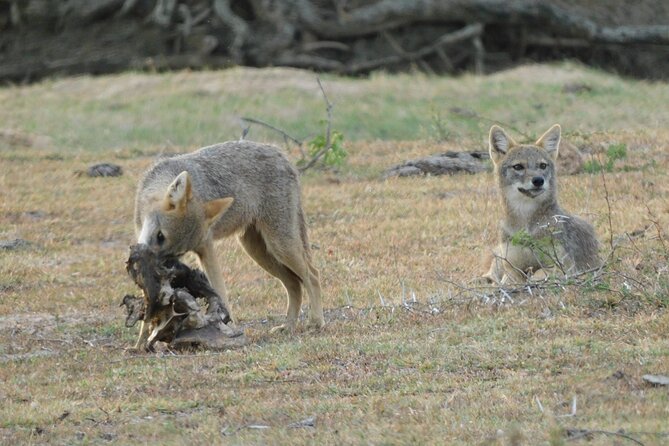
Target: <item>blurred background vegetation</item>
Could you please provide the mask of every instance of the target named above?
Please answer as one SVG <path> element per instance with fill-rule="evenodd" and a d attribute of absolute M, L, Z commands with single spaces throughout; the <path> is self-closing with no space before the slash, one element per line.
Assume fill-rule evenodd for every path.
<path fill-rule="evenodd" d="M 419 71 L 429 74 L 472 72 L 489 73 L 530 61 L 553 61 L 567 58 L 634 77 L 665 79 L 669 70 L 669 2 L 661 0 L 597 0 L 509 1 L 485 0 L 170 0 L 0 0 L 0 82 L 30 82 L 50 75 L 99 74 L 129 70 L 153 70 L 217 68 L 235 66 L 288 66 L 349 75 L 364 75 L 379 68 L 388 71 Z"/>

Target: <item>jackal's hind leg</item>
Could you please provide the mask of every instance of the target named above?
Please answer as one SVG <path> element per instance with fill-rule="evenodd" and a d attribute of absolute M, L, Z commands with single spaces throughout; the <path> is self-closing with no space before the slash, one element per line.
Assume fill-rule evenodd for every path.
<path fill-rule="evenodd" d="M 201 265 L 204 270 L 209 281 L 214 289 L 220 297 L 220 301 L 214 303 L 217 305 L 223 305 L 225 310 L 234 323 L 236 324 L 237 322 L 231 311 L 230 306 L 226 298 L 226 290 L 219 261 L 216 256 L 213 239 L 209 238 L 196 251 Z"/>
<path fill-rule="evenodd" d="M 267 242 L 269 246 L 269 250 L 276 258 L 280 262 L 297 276 L 306 290 L 309 297 L 309 320 L 308 324 L 310 328 L 319 329 L 324 326 L 324 321 L 319 273 L 317 269 L 312 264 L 300 238 L 286 240 L 278 237 L 271 238 L 267 237 Z M 289 301 L 289 313 L 291 310 L 291 306 Z M 299 312 L 299 306 L 294 310 Z"/>
<path fill-rule="evenodd" d="M 273 254 L 269 252 L 265 241 L 260 232 L 254 227 L 249 227 L 239 238 L 240 243 L 248 254 L 255 262 L 269 273 L 280 280 L 284 286 L 288 295 L 287 316 L 285 324 L 273 328 L 272 332 L 290 332 L 294 331 L 299 315 L 302 302 L 302 282 L 295 272 L 290 269 L 276 258 Z"/>

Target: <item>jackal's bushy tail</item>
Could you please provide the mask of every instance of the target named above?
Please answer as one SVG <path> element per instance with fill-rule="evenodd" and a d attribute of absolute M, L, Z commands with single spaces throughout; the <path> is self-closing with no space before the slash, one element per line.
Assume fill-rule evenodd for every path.
<path fill-rule="evenodd" d="M 304 250 L 308 260 L 311 261 L 311 251 L 307 231 L 307 226 L 305 217 L 304 212 L 301 205 L 298 208 L 298 214 L 300 230 L 300 236 L 303 244 Z"/>

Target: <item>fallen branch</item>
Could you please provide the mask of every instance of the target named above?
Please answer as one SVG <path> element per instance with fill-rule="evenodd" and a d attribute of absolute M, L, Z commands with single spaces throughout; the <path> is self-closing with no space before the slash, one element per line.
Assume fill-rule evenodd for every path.
<path fill-rule="evenodd" d="M 229 47 L 229 51 L 232 58 L 236 63 L 241 64 L 244 59 L 244 53 L 241 51 L 248 38 L 250 28 L 248 23 L 232 11 L 229 0 L 214 0 L 213 5 L 213 10 L 222 22 L 230 28 L 233 34 L 233 40 Z"/>
<path fill-rule="evenodd" d="M 406 51 L 388 31 L 384 31 L 381 33 L 384 38 L 390 45 L 398 54 L 400 56 L 408 60 L 417 62 L 421 67 L 426 72 L 430 74 L 435 74 L 430 66 L 425 60 L 421 58 L 415 59 L 413 54 Z"/>
<path fill-rule="evenodd" d="M 457 31 L 450 33 L 444 35 L 431 44 L 413 52 L 408 52 L 404 51 L 400 54 L 385 57 L 373 60 L 351 64 L 345 67 L 344 72 L 347 74 L 356 74 L 372 70 L 381 67 L 392 65 L 407 60 L 416 60 L 430 55 L 436 52 L 444 46 L 452 45 L 467 40 L 478 37 L 482 34 L 483 27 L 479 22 L 465 27 Z"/>
<path fill-rule="evenodd" d="M 511 25 L 526 23 L 569 37 L 586 39 L 591 42 L 603 43 L 648 44 L 669 44 L 669 26 L 663 25 L 637 26 L 602 26 L 590 19 L 554 3 L 526 1 L 511 2 L 498 0 L 423 0 L 419 1 L 383 0 L 347 11 L 346 16 L 339 20 L 328 20 L 321 15 L 311 0 L 290 0 L 298 9 L 301 20 L 310 31 L 319 36 L 330 39 L 355 37 L 422 22 L 447 21 L 453 23 L 491 23 Z"/>
<path fill-rule="evenodd" d="M 302 45 L 301 50 L 306 51 L 316 51 L 320 50 L 329 49 L 336 50 L 344 52 L 350 52 L 351 50 L 350 46 L 341 42 L 333 41 L 318 41 L 316 42 L 307 42 Z"/>

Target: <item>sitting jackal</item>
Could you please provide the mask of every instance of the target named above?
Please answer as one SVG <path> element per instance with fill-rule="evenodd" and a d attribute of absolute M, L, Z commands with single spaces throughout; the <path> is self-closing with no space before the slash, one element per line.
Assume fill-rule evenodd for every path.
<path fill-rule="evenodd" d="M 504 217 L 500 225 L 500 243 L 493 251 L 493 257 L 489 271 L 484 277 L 496 283 L 525 282 L 535 271 L 557 270 L 566 275 L 582 272 L 599 266 L 598 243 L 593 227 L 586 221 L 563 210 L 558 203 L 557 193 L 556 162 L 562 129 L 557 124 L 552 127 L 534 144 L 518 144 L 498 126 L 492 126 L 489 137 L 489 152 L 495 168 L 495 174 L 501 194 L 501 199 L 504 210 Z"/>

